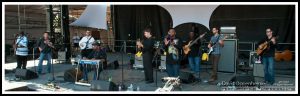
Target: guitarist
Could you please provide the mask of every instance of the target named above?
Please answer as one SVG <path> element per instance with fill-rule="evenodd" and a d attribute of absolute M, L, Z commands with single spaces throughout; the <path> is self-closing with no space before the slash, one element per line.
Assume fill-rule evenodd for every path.
<path fill-rule="evenodd" d="M 188 54 L 188 59 L 190 70 L 194 73 L 199 75 L 196 76 L 200 76 L 199 74 L 201 61 L 200 60 L 200 53 L 201 55 L 200 47 L 201 43 L 199 39 L 198 41 L 191 46 L 190 47 L 191 51 Z M 189 33 L 189 38 L 187 42 L 187 43 L 192 42 L 196 39 L 195 33 L 192 31 L 190 32 Z M 200 80 L 200 77 L 199 78 Z"/>
<path fill-rule="evenodd" d="M 217 81 L 217 65 L 219 62 L 220 57 L 221 53 L 220 51 L 222 46 L 223 47 L 224 46 L 224 42 L 222 38 L 223 38 L 219 33 L 219 29 L 217 27 L 213 27 L 212 30 L 213 36 L 212 36 L 208 45 L 208 48 L 213 48 L 214 51 L 211 52 L 210 59 L 212 63 L 212 74 L 209 81 L 211 83 L 215 81 L 216 79 Z"/>
<path fill-rule="evenodd" d="M 271 41 L 268 44 L 268 46 L 262 54 L 261 57 L 262 55 L 262 62 L 264 65 L 264 76 L 265 82 L 272 85 L 275 81 L 274 76 L 274 60 L 275 50 L 277 46 L 277 43 L 274 36 L 273 35 L 273 30 L 271 28 L 267 28 L 266 31 L 266 37 L 264 38 L 258 43 L 259 45 L 265 42 Z"/>
<path fill-rule="evenodd" d="M 166 70 L 170 78 L 171 77 L 175 77 L 179 76 L 180 62 L 181 58 L 181 54 L 182 42 L 180 38 L 176 36 L 176 32 L 174 28 L 170 28 L 168 32 L 168 35 L 165 37 L 164 42 L 164 46 L 163 46 L 165 50 L 166 54 Z"/>
<path fill-rule="evenodd" d="M 145 40 L 144 38 L 143 42 L 138 41 L 136 44 L 137 44 L 138 48 L 142 48 L 143 56 L 142 55 L 143 59 L 143 64 L 144 68 L 145 80 L 148 85 L 148 83 L 152 83 L 154 82 L 153 77 L 152 62 L 154 50 L 154 39 L 152 38 L 151 29 L 148 28 L 144 30 L 144 34 Z"/>

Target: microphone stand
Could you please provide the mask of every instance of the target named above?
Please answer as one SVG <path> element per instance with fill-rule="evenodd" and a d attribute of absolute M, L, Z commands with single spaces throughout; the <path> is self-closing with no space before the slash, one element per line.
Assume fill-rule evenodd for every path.
<path fill-rule="evenodd" d="M 58 88 L 55 83 L 56 83 L 55 77 L 54 74 L 53 61 L 53 50 L 55 49 L 53 45 L 52 44 L 53 47 L 48 46 L 51 48 L 51 66 L 52 76 L 52 80 L 48 80 L 48 81 L 47 85 L 50 86 L 54 88 Z M 49 58 L 49 57 L 48 56 L 48 58 Z"/>
<path fill-rule="evenodd" d="M 160 54 L 160 43 L 159 45 L 155 47 L 155 51 L 156 49 L 154 56 L 152 60 L 152 64 L 155 60 L 156 66 L 155 64 L 156 69 L 155 67 L 156 70 L 155 71 L 156 81 L 155 79 L 156 86 L 157 88 L 157 77 L 158 65 L 157 60 L 158 62 L 158 57 Z"/>
<path fill-rule="evenodd" d="M 120 50 L 122 62 L 122 71 L 121 75 L 122 73 L 122 78 L 121 85 L 120 85 L 122 90 L 125 90 L 125 87 L 123 78 L 124 76 L 123 75 L 123 71 L 124 61 L 123 56 L 125 52 L 125 48 L 123 47 L 127 47 L 125 45 L 125 40 L 122 45 Z"/>

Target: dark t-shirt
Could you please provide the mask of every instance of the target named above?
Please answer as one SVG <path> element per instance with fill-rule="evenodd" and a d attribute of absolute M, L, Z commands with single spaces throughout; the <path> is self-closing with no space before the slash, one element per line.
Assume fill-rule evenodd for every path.
<path fill-rule="evenodd" d="M 173 54 L 169 52 L 169 49 L 171 42 L 167 45 L 163 44 L 164 46 L 165 52 L 167 53 L 166 56 L 166 64 L 180 64 L 181 56 L 182 56 L 181 52 L 182 48 L 182 40 L 178 37 L 176 37 L 172 40 L 176 40 L 177 42 L 174 46 L 178 51 L 178 57 L 179 55 L 178 60 L 176 60 L 173 58 Z"/>
<path fill-rule="evenodd" d="M 51 46 L 50 48 L 47 44 L 46 45 L 44 41 L 46 40 L 43 38 L 42 37 L 39 41 L 37 46 L 43 49 L 42 50 L 41 52 L 43 53 L 47 53 L 51 52 Z"/>
<path fill-rule="evenodd" d="M 143 40 L 143 46 L 144 46 L 142 50 L 144 54 L 145 53 L 149 53 L 152 54 L 154 50 L 153 46 L 154 48 L 154 42 L 153 38 L 151 38 Z"/>
<path fill-rule="evenodd" d="M 195 57 L 200 56 L 200 52 L 199 54 L 200 50 L 201 49 L 199 49 L 201 44 L 199 39 L 197 42 L 198 43 L 196 43 L 191 46 L 190 47 L 191 50 L 188 55 L 190 57 Z M 191 39 L 185 43 L 187 43 L 187 44 L 191 41 L 192 41 L 192 43 L 195 39 L 196 38 L 192 39 L 192 40 Z"/>
<path fill-rule="evenodd" d="M 275 44 L 274 45 L 271 41 L 269 44 L 270 47 L 266 49 L 262 55 L 262 56 L 273 57 L 275 56 L 275 51 L 277 47 L 277 43 Z M 265 42 L 266 41 L 270 41 L 270 39 L 269 39 L 266 37 L 264 38 L 258 43 L 259 45 Z"/>
<path fill-rule="evenodd" d="M 90 59 L 94 58 L 97 59 L 106 59 L 107 56 L 105 51 L 103 50 L 97 51 L 93 50 L 88 56 L 87 58 Z"/>

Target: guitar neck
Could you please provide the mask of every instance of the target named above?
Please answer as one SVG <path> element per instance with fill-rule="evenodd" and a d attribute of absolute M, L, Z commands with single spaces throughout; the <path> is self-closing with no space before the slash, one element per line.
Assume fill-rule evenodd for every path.
<path fill-rule="evenodd" d="M 189 47 L 193 45 L 194 44 L 206 34 L 206 31 L 205 33 L 201 35 L 193 41 L 192 42 L 189 46 Z"/>

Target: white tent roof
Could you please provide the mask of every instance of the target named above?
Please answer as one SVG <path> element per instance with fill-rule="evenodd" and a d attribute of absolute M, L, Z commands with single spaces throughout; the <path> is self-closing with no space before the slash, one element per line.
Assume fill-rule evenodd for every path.
<path fill-rule="evenodd" d="M 70 24 L 70 26 L 75 26 L 88 27 L 102 29 L 107 29 L 106 15 L 107 5 L 88 5 L 82 14 L 77 20 Z"/>
<path fill-rule="evenodd" d="M 209 28 L 209 21 L 211 16 L 213 12 L 217 7 L 219 5 L 159 5 L 161 6 L 167 10 L 170 14 L 172 18 L 173 22 L 173 27 L 177 27 L 176 26 L 181 24 L 186 23 L 192 22 L 202 24 L 208 28 Z"/>

